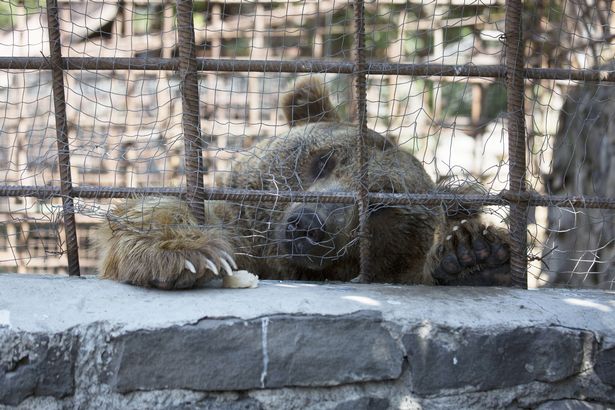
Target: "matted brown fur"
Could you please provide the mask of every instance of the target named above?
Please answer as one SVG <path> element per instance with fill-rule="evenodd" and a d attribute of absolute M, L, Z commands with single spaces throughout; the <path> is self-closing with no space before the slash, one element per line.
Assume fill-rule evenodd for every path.
<path fill-rule="evenodd" d="M 100 232 L 101 272 L 103 277 L 144 286 L 164 288 L 182 288 L 195 286 L 214 276 L 214 271 L 223 273 L 233 262 L 228 255 L 233 253 L 239 268 L 249 270 L 262 278 L 312 280 L 349 281 L 359 274 L 358 227 L 358 212 L 355 205 L 323 203 L 300 203 L 211 201 L 206 203 L 206 226 L 199 227 L 182 200 L 171 198 L 145 198 L 121 202 L 112 212 Z M 463 229 L 455 228 L 460 219 L 446 218 L 442 206 L 394 205 L 385 203 L 370 203 L 367 230 L 370 240 L 370 270 L 374 281 L 411 284 L 463 284 L 469 278 L 487 277 L 484 284 L 506 284 L 491 281 L 490 271 L 499 274 L 507 269 L 507 246 L 504 232 L 494 236 L 477 222 L 474 211 L 464 214 Z M 357 192 L 361 184 L 357 159 L 357 125 L 341 122 L 321 81 L 312 78 L 298 83 L 282 104 L 291 127 L 288 132 L 263 141 L 236 161 L 226 183 L 229 188 L 290 192 Z M 395 193 L 428 193 L 437 189 L 418 160 L 379 134 L 371 130 L 362 138 L 368 152 L 369 191 Z M 475 248 L 480 255 L 485 245 L 494 251 L 491 259 L 469 258 L 466 250 Z M 455 262 L 457 252 L 461 262 Z"/>

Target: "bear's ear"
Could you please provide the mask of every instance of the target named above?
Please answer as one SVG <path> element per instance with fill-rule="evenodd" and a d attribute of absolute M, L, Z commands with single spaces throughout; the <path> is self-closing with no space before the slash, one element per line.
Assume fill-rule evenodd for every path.
<path fill-rule="evenodd" d="M 338 114 L 330 100 L 329 93 L 322 81 L 316 78 L 310 78 L 297 82 L 294 90 L 283 97 L 281 102 L 285 116 L 291 127 L 303 123 L 322 121 L 340 121 Z"/>

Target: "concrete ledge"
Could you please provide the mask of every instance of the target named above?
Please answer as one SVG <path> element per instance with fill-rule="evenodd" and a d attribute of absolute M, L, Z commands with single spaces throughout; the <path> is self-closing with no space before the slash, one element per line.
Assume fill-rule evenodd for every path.
<path fill-rule="evenodd" d="M 276 282 L 262 282 L 258 289 L 236 290 L 209 288 L 178 292 L 148 290 L 92 278 L 65 278 L 48 276 L 0 275 L 0 408 L 109 408 L 240 409 L 296 408 L 301 409 L 472 408 L 615 409 L 615 292 L 550 290 L 530 291 L 490 288 L 452 288 Z"/>

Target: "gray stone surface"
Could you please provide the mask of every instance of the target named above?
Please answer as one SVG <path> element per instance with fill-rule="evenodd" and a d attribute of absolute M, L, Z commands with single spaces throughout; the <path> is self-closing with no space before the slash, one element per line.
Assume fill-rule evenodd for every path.
<path fill-rule="evenodd" d="M 598 352 L 594 366 L 594 370 L 603 383 L 610 385 L 615 387 L 615 348 L 611 348 L 609 349 L 603 349 Z"/>
<path fill-rule="evenodd" d="M 566 399 L 562 400 L 556 400 L 547 402 L 540 405 L 535 410 L 607 410 L 615 408 L 615 406 L 611 406 L 579 400 L 569 400 Z"/>
<path fill-rule="evenodd" d="M 39 333 L 30 334 L 0 330 L 0 404 L 18 404 L 26 398 L 35 395 L 61 398 L 73 394 L 74 390 L 74 368 L 78 346 L 77 340 L 71 333 L 64 333 L 47 335 Z"/>
<path fill-rule="evenodd" d="M 339 404 L 334 407 L 334 410 L 386 410 L 390 408 L 390 404 L 389 400 L 384 398 L 370 397 L 363 397 L 363 398 L 352 400 Z"/>
<path fill-rule="evenodd" d="M 433 409 L 536 408 L 540 406 L 593 406 L 614 407 L 615 292 L 555 290 L 528 291 L 492 288 L 443 288 L 372 285 L 262 282 L 257 290 L 206 289 L 177 292 L 146 290 L 103 280 L 20 275 L 0 275 L 0 409 L 223 409 L 277 409 L 335 410 L 371 408 Z"/>
<path fill-rule="evenodd" d="M 185 403 L 168 408 L 168 410 L 261 410 L 263 407 L 257 400 L 248 398 L 249 399 L 231 400 L 222 400 L 208 399 Z"/>
<path fill-rule="evenodd" d="M 198 322 L 203 318 L 233 318 L 248 319 L 277 314 L 334 315 L 353 313 L 360 310 L 373 310 L 381 313 L 384 320 L 402 324 L 415 323 L 423 319 L 432 323 L 455 327 L 500 326 L 504 324 L 509 327 L 546 326 L 560 323 L 564 326 L 581 329 L 592 329 L 604 335 L 606 348 L 615 346 L 615 291 L 538 290 L 526 291 L 517 289 L 479 288 L 449 288 L 443 287 L 292 283 L 272 281 L 262 281 L 257 289 L 204 289 L 172 292 L 147 289 L 93 278 L 0 274 L 0 323 L 5 323 L 18 330 L 59 332 L 89 323 L 104 322 L 130 330 L 137 330 Z"/>
<path fill-rule="evenodd" d="M 267 340 L 268 362 L 266 375 L 264 374 L 263 387 L 304 386 L 329 386 L 355 382 L 361 382 L 396 379 L 401 375 L 404 352 L 382 325 L 381 316 L 375 312 L 363 311 L 355 314 L 336 316 L 299 317 L 295 316 L 275 317 L 270 320 L 267 326 Z"/>
<path fill-rule="evenodd" d="M 119 391 L 123 393 L 138 390 L 175 389 L 206 390 L 243 390 L 260 387 L 263 360 L 261 328 L 259 321 L 212 320 L 193 325 L 178 326 L 165 329 L 129 332 L 110 342 L 115 346 L 115 353 L 110 365 L 114 370 L 107 381 Z"/>
<path fill-rule="evenodd" d="M 408 360 L 412 377 L 413 390 L 422 395 L 434 394 L 444 389 L 470 387 L 477 390 L 488 390 L 528 383 L 533 381 L 554 382 L 567 378 L 582 371 L 585 341 L 591 341 L 593 337 L 590 333 L 575 331 L 554 327 L 505 329 L 500 332 L 466 329 L 455 329 L 426 326 L 421 326 L 404 335 L 403 341 L 408 353 Z"/>
<path fill-rule="evenodd" d="M 292 386 L 329 386 L 347 383 L 395 379 L 400 376 L 404 353 L 381 323 L 381 316 L 375 312 L 359 312 L 354 314 L 331 317 L 276 316 L 245 321 L 231 319 L 223 320 L 205 320 L 195 324 L 155 330 L 128 332 L 111 341 L 115 351 L 106 381 L 121 393 L 141 390 L 182 389 L 213 391 L 238 390 Z"/>

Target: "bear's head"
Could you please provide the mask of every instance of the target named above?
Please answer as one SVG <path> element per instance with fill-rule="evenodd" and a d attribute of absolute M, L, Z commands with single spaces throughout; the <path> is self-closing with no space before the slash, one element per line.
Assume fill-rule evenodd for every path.
<path fill-rule="evenodd" d="M 361 137 L 367 150 L 368 190 L 372 192 L 404 193 L 409 192 L 423 193 L 433 189 L 433 184 L 418 160 L 372 129 L 362 136 L 357 125 L 341 121 L 322 82 L 314 78 L 297 83 L 294 90 L 283 99 L 281 104 L 290 126 L 289 132 L 264 141 L 256 146 L 249 155 L 234 167 L 229 183 L 230 187 L 285 192 L 320 192 L 332 199 L 339 192 L 356 194 L 362 183 L 359 161 L 359 141 Z M 241 205 L 241 219 L 249 221 L 252 241 L 262 241 L 262 253 L 257 256 L 278 257 L 285 261 L 283 268 L 302 272 L 295 278 L 320 280 L 325 279 L 348 280 L 358 273 L 358 211 L 355 204 L 319 201 L 271 204 L 249 207 Z M 369 203 L 368 231 L 376 247 L 374 253 L 382 252 L 386 260 L 377 262 L 386 265 L 391 262 L 393 270 L 411 253 L 419 265 L 431 242 L 433 234 L 433 212 L 421 206 L 395 206 L 384 203 Z M 399 237 L 412 230 L 412 239 L 424 242 L 407 246 L 407 239 Z"/>

